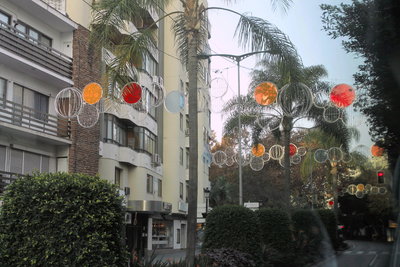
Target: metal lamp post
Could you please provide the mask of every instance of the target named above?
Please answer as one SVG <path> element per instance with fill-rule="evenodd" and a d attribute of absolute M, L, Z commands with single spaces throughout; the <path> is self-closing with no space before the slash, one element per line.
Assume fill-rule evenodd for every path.
<path fill-rule="evenodd" d="M 238 112 L 239 115 L 238 120 L 238 141 L 239 145 L 238 149 L 239 149 L 238 153 L 239 155 L 238 159 L 239 175 L 239 205 L 243 205 L 242 179 L 242 146 L 241 141 L 242 143 L 241 114 L 241 110 L 240 85 L 240 62 L 244 59 L 256 54 L 267 53 L 271 53 L 268 51 L 254 51 L 256 52 L 252 52 L 240 55 L 222 54 L 199 54 L 198 57 L 200 59 L 208 59 L 213 56 L 225 57 L 226 58 L 232 59 L 237 62 L 237 67 L 238 97 L 238 103 L 239 107 Z"/>

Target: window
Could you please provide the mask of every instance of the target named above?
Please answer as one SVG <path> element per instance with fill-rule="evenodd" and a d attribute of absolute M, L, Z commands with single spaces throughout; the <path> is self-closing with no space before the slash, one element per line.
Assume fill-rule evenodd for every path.
<path fill-rule="evenodd" d="M 180 244 L 181 240 L 181 229 L 176 229 L 176 234 L 177 238 L 176 243 L 179 244 Z"/>
<path fill-rule="evenodd" d="M 10 163 L 10 172 L 14 173 L 23 174 L 31 174 L 36 171 L 41 172 L 49 172 L 49 157 L 47 156 L 21 150 L 11 149 L 10 154 L 11 152 Z M 2 163 L 0 162 L 0 169 Z M 0 160 L 2 156 L 0 154 Z"/>
<path fill-rule="evenodd" d="M 183 165 L 183 148 L 180 148 L 180 153 L 179 157 L 180 165 Z"/>
<path fill-rule="evenodd" d="M 6 91 L 7 81 L 4 79 L 0 78 L 0 105 L 2 105 L 5 106 L 6 102 Z M 1 106 L 0 107 L 1 109 Z"/>
<path fill-rule="evenodd" d="M 118 185 L 119 188 L 121 188 L 121 169 L 116 167 L 115 170 L 115 178 L 114 182 L 117 186 Z"/>
<path fill-rule="evenodd" d="M 189 129 L 189 116 L 187 113 L 186 118 L 186 129 Z"/>
<path fill-rule="evenodd" d="M 0 10 L 0 23 L 9 24 L 11 24 L 11 16 L 7 14 Z"/>
<path fill-rule="evenodd" d="M 127 126 L 120 121 L 122 120 L 120 120 L 114 116 L 109 114 L 103 117 L 105 118 L 105 123 L 104 136 L 103 138 L 105 142 L 108 142 L 117 144 L 122 146 L 126 146 L 127 144 Z"/>
<path fill-rule="evenodd" d="M 181 199 L 183 199 L 184 191 L 183 193 L 184 189 L 184 186 L 182 182 L 180 182 L 179 193 Z"/>
<path fill-rule="evenodd" d="M 6 147 L 4 146 L 0 146 L 0 171 L 5 171 L 6 163 Z"/>
<path fill-rule="evenodd" d="M 162 197 L 162 180 L 160 179 L 158 179 L 158 196 L 161 197 Z"/>
<path fill-rule="evenodd" d="M 153 176 L 148 174 L 147 177 L 147 193 L 148 193 L 152 194 L 153 192 Z"/>
<path fill-rule="evenodd" d="M 47 46 L 47 47 L 51 47 L 52 45 L 52 39 L 43 34 L 35 29 L 24 23 L 20 21 L 19 20 L 15 26 L 15 27 L 17 30 L 25 34 L 26 34 L 26 36 L 20 33 L 20 37 L 21 36 L 28 38 L 36 43 Z"/>
<path fill-rule="evenodd" d="M 149 52 L 146 52 L 143 57 L 142 64 L 142 68 L 146 71 L 151 75 L 153 76 L 157 75 L 157 70 L 158 64 L 155 59 L 151 56 Z"/>
<path fill-rule="evenodd" d="M 189 202 L 188 199 L 189 185 L 188 181 L 186 181 L 186 195 L 185 199 L 187 203 Z"/>
<path fill-rule="evenodd" d="M 189 148 L 186 148 L 186 169 L 189 169 Z"/>
<path fill-rule="evenodd" d="M 147 129 L 142 127 L 135 127 L 134 130 L 134 136 L 135 142 L 134 149 L 137 150 L 147 152 L 151 154 L 152 155 L 157 153 L 157 137 Z"/>
<path fill-rule="evenodd" d="M 184 131 L 183 130 L 183 115 L 184 114 L 180 113 L 180 130 Z"/>
<path fill-rule="evenodd" d="M 14 83 L 13 92 L 13 102 L 14 102 L 23 106 L 28 107 L 34 110 L 34 118 L 41 120 L 47 120 L 48 109 L 49 97 L 40 93 L 24 87 Z"/>

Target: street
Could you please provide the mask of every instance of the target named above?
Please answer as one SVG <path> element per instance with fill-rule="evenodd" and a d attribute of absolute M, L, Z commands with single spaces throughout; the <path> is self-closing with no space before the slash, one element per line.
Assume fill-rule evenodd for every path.
<path fill-rule="evenodd" d="M 338 253 L 336 256 L 316 265 L 316 267 L 328 266 L 347 267 L 365 267 L 369 266 L 380 267 L 386 267 L 390 266 L 390 262 L 392 254 L 392 247 L 393 243 L 381 242 L 364 241 L 356 240 L 349 240 L 345 242 L 349 245 L 349 249 Z"/>

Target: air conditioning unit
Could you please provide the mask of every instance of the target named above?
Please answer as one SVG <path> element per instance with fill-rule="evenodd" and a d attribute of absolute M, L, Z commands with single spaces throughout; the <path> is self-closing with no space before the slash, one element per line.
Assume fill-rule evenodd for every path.
<path fill-rule="evenodd" d="M 190 134 L 190 131 L 188 127 L 186 130 L 185 128 L 185 135 L 187 138 Z"/>
<path fill-rule="evenodd" d="M 162 87 L 164 87 L 163 80 L 164 79 L 160 76 L 153 76 L 153 83 L 155 83 L 161 86 Z"/>
<path fill-rule="evenodd" d="M 132 214 L 128 212 L 126 212 L 125 215 L 125 224 L 131 224 L 132 222 Z"/>
<path fill-rule="evenodd" d="M 159 154 L 154 154 L 152 160 L 152 164 L 155 166 L 160 166 L 161 164 L 161 158 Z"/>

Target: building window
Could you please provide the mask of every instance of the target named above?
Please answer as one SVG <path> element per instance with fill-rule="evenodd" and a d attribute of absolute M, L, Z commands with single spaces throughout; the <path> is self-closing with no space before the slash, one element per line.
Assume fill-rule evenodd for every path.
<path fill-rule="evenodd" d="M 24 37 L 28 38 L 32 41 L 38 44 L 45 45 L 43 46 L 51 47 L 52 45 L 52 39 L 45 35 L 28 25 L 20 21 L 19 20 L 15 26 L 16 29 L 25 34 L 25 36 L 21 34 L 20 35 Z"/>
<path fill-rule="evenodd" d="M 184 126 L 183 125 L 184 121 L 183 120 L 183 115 L 184 114 L 180 113 L 180 130 L 184 131 L 183 130 Z"/>
<path fill-rule="evenodd" d="M 153 76 L 157 75 L 157 72 L 158 64 L 155 59 L 151 56 L 149 52 L 145 52 L 143 57 L 142 64 L 142 69 L 143 69 L 149 73 L 149 74 Z"/>
<path fill-rule="evenodd" d="M 187 203 L 188 203 L 188 199 L 189 185 L 188 181 L 186 181 L 186 197 L 185 198 Z"/>
<path fill-rule="evenodd" d="M 6 24 L 10 25 L 11 23 L 11 16 L 0 10 L 0 22 Z"/>
<path fill-rule="evenodd" d="M 152 194 L 153 192 L 153 176 L 148 174 L 147 177 L 147 193 L 148 193 Z"/>
<path fill-rule="evenodd" d="M 127 145 L 127 133 L 126 135 L 127 128 L 119 119 L 112 115 L 108 114 L 104 117 L 105 121 L 104 126 L 105 124 L 104 135 L 104 141 L 107 142 L 114 143 L 118 145 L 125 146 Z"/>
<path fill-rule="evenodd" d="M 189 116 L 187 113 L 186 118 L 186 129 L 189 129 Z"/>
<path fill-rule="evenodd" d="M 189 169 L 189 162 L 190 158 L 189 153 L 189 148 L 186 148 L 186 169 Z"/>
<path fill-rule="evenodd" d="M 134 136 L 135 142 L 134 149 L 147 152 L 153 155 L 157 153 L 157 137 L 147 129 L 142 127 L 135 127 L 134 130 Z"/>
<path fill-rule="evenodd" d="M 0 146 L 0 171 L 5 171 L 6 169 L 6 147 L 4 146 Z"/>
<path fill-rule="evenodd" d="M 121 187 L 121 169 L 116 167 L 115 170 L 115 178 L 114 182 L 120 189 Z"/>
<path fill-rule="evenodd" d="M 24 87 L 14 83 L 13 92 L 13 102 L 22 106 L 27 107 L 33 110 L 33 114 L 34 118 L 41 120 L 47 120 L 48 109 L 49 97 L 32 90 Z"/>
<path fill-rule="evenodd" d="M 184 155 L 183 150 L 183 148 L 180 148 L 180 153 L 179 157 L 180 165 L 184 166 L 183 165 L 183 160 L 184 156 L 182 155 Z"/>
<path fill-rule="evenodd" d="M 161 197 L 162 197 L 162 180 L 160 179 L 158 179 L 158 196 Z"/>
<path fill-rule="evenodd" d="M 6 101 L 6 97 L 7 81 L 4 79 L 0 78 L 0 105 L 5 105 Z"/>
<path fill-rule="evenodd" d="M 176 229 L 176 237 L 177 235 L 176 243 L 179 244 L 180 244 L 181 240 L 181 229 Z"/>
<path fill-rule="evenodd" d="M 42 155 L 21 150 L 11 149 L 10 154 L 10 172 L 20 174 L 31 174 L 36 171 L 41 172 L 49 172 L 49 157 Z"/>
<path fill-rule="evenodd" d="M 184 191 L 184 186 L 182 182 L 180 182 L 179 193 L 181 199 L 183 199 Z"/>

